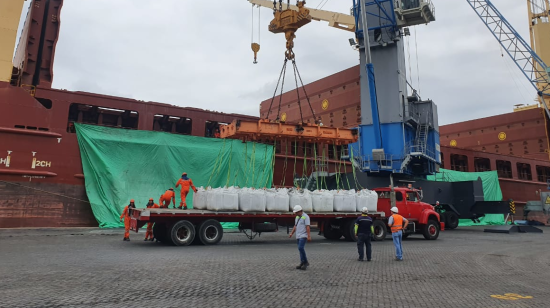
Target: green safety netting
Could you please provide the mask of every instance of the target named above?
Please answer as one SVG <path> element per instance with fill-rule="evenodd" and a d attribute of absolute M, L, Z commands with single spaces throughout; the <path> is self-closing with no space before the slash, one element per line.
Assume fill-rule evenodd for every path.
<path fill-rule="evenodd" d="M 198 137 L 158 132 L 112 128 L 75 123 L 85 179 L 85 188 L 95 217 L 101 228 L 123 227 L 118 219 L 124 207 L 128 204 L 130 199 L 135 199 L 136 207 L 143 208 L 151 197 L 158 203 L 160 195 L 170 188 L 174 188 L 183 171 L 187 172 L 196 187 L 209 185 L 213 187 L 235 186 L 260 188 L 272 186 L 274 146 L 268 145 L 236 140 Z M 187 206 L 192 208 L 193 192 L 187 196 Z M 224 228 L 236 228 L 236 223 L 225 223 Z M 180 200 L 179 189 L 175 189 L 177 206 Z"/>
<path fill-rule="evenodd" d="M 501 201 L 503 197 L 501 189 L 499 184 L 497 171 L 477 172 L 463 172 L 444 169 L 440 169 L 439 173 L 435 175 L 426 177 L 428 180 L 435 181 L 455 182 L 464 181 L 475 181 L 480 177 L 482 182 L 485 201 Z M 474 223 L 469 219 L 459 219 L 459 226 L 489 225 L 503 225 L 505 219 L 503 214 L 486 214 L 485 217 L 480 218 L 480 223 Z"/>

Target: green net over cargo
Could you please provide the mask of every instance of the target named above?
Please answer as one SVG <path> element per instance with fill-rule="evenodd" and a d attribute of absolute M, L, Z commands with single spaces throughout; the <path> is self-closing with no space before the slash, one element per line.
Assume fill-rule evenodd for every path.
<path fill-rule="evenodd" d="M 433 181 L 457 182 L 462 181 L 476 181 L 479 177 L 482 182 L 485 201 L 501 201 L 503 197 L 501 189 L 499 184 L 497 171 L 477 172 L 462 172 L 444 169 L 440 169 L 439 173 L 433 176 L 428 176 L 427 179 Z M 504 225 L 504 215 L 500 214 L 486 214 L 485 217 L 480 218 L 480 223 L 474 223 L 469 219 L 459 219 L 459 226 L 490 225 Z"/>
<path fill-rule="evenodd" d="M 196 187 L 205 186 L 217 187 L 232 186 L 262 188 L 272 186 L 274 146 L 226 139 L 208 138 L 138 130 L 128 130 L 75 123 L 85 179 L 85 188 L 95 217 L 101 228 L 123 227 L 123 223 L 119 222 L 120 214 L 130 199 L 134 199 L 137 208 L 144 208 L 151 197 L 157 203 L 161 195 L 169 188 L 174 188 L 176 193 L 176 206 L 180 201 L 179 188 L 174 187 L 183 172 L 187 172 Z M 187 205 L 192 209 L 193 191 L 187 196 Z M 226 223 L 223 228 L 235 228 L 236 224 Z"/>

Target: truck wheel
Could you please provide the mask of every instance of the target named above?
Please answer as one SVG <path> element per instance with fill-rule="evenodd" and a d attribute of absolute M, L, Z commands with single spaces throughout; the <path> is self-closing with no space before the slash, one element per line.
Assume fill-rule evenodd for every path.
<path fill-rule="evenodd" d="M 374 231 L 373 240 L 376 241 L 380 241 L 384 240 L 387 234 L 387 230 L 386 225 L 383 221 L 379 220 L 374 220 L 373 225 Z"/>
<path fill-rule="evenodd" d="M 427 224 L 424 228 L 423 234 L 425 239 L 430 240 L 435 240 L 438 238 L 439 234 L 439 225 L 437 221 L 433 220 L 429 220 Z"/>
<path fill-rule="evenodd" d="M 154 238 L 160 242 L 166 243 L 167 241 L 167 227 L 165 223 L 155 223 L 153 226 L 153 234 Z"/>
<path fill-rule="evenodd" d="M 448 211 L 448 212 L 445 213 L 446 218 L 445 221 L 445 229 L 454 229 L 458 227 L 459 221 L 458 215 L 456 213 Z"/>
<path fill-rule="evenodd" d="M 214 245 L 220 242 L 223 237 L 223 229 L 221 225 L 217 220 L 213 219 L 209 219 L 201 223 L 198 229 L 198 237 L 200 241 L 203 245 Z"/>
<path fill-rule="evenodd" d="M 324 229 L 323 234 L 326 239 L 331 240 L 339 240 L 342 236 L 342 232 L 340 229 L 336 229 L 332 227 L 332 223 L 330 222 L 325 222 L 324 225 Z"/>
<path fill-rule="evenodd" d="M 195 237 L 195 228 L 193 224 L 186 220 L 182 220 L 174 224 L 170 230 L 170 239 L 172 244 L 176 246 L 185 246 L 190 245 L 193 241 Z"/>
<path fill-rule="evenodd" d="M 349 219 L 343 223 L 342 227 L 342 231 L 344 238 L 348 241 L 353 242 L 357 242 L 357 237 L 355 234 L 355 229 L 354 231 L 355 223 L 355 219 Z"/>

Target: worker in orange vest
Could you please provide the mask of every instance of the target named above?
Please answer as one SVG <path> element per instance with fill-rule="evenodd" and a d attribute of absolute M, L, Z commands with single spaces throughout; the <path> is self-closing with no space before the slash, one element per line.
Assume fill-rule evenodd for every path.
<path fill-rule="evenodd" d="M 162 194 L 159 200 L 160 207 L 164 208 L 168 208 L 171 200 L 174 205 L 174 208 L 176 208 L 175 203 L 175 193 L 173 188 L 169 188 L 163 195 Z"/>
<path fill-rule="evenodd" d="M 403 232 L 408 224 L 408 220 L 402 216 L 398 214 L 398 207 L 392 207 L 391 210 L 392 214 L 388 221 L 388 224 L 391 228 L 393 242 L 396 250 L 396 261 L 403 261 L 402 238 Z"/>
<path fill-rule="evenodd" d="M 151 240 L 149 241 L 153 241 L 154 240 L 153 231 L 153 224 L 155 223 L 149 222 L 147 225 L 146 233 L 144 241 Z M 148 208 L 159 208 L 159 205 L 154 203 L 154 199 L 152 198 L 150 198 L 148 204 L 145 206 Z"/>
<path fill-rule="evenodd" d="M 120 221 L 122 222 L 123 217 L 124 219 L 125 232 L 124 236 L 123 241 L 130 241 L 129 236 L 130 224 L 131 210 L 136 208 L 135 207 L 134 199 L 130 199 L 130 204 L 125 207 L 120 217 Z"/>
<path fill-rule="evenodd" d="M 182 205 L 183 205 L 183 209 L 187 210 L 186 199 L 186 198 L 189 192 L 190 188 L 192 188 L 196 194 L 197 190 L 193 183 L 191 179 L 187 177 L 187 173 L 185 172 L 184 172 L 181 177 L 176 184 L 176 188 L 180 186 L 181 184 L 181 200 L 180 204 L 179 209 L 182 209 Z"/>

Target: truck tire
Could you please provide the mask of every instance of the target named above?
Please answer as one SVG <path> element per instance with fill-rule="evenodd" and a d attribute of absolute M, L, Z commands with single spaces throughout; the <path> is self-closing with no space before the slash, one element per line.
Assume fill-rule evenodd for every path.
<path fill-rule="evenodd" d="M 170 239 L 172 244 L 176 246 L 186 246 L 190 245 L 193 241 L 195 237 L 195 227 L 191 222 L 184 220 L 181 221 L 179 221 L 172 226 L 170 230 Z"/>
<path fill-rule="evenodd" d="M 198 231 L 198 236 L 195 237 L 199 239 L 201 244 L 206 245 L 214 245 L 220 242 L 223 237 L 223 229 L 221 225 L 217 220 L 213 219 L 209 219 L 201 223 L 197 229 Z"/>
<path fill-rule="evenodd" d="M 379 220 L 374 220 L 373 225 L 374 230 L 373 239 L 375 241 L 383 241 L 385 238 L 387 234 L 387 230 L 386 225 L 383 221 Z"/>
<path fill-rule="evenodd" d="M 435 240 L 438 238 L 440 230 L 439 224 L 437 221 L 433 220 L 428 220 L 428 222 L 424 227 L 423 234 L 425 239 L 430 240 Z"/>
<path fill-rule="evenodd" d="M 355 219 L 348 219 L 343 223 L 342 227 L 342 231 L 344 238 L 348 241 L 353 242 L 357 242 L 357 237 L 355 234 L 355 229 L 354 231 L 355 223 Z"/>
<path fill-rule="evenodd" d="M 273 232 L 277 231 L 277 224 L 275 223 L 255 223 L 254 226 L 254 232 Z"/>
<path fill-rule="evenodd" d="M 156 222 L 158 223 L 154 223 L 153 228 L 153 234 L 154 238 L 160 242 L 165 243 L 167 242 L 167 227 L 165 223 L 160 223 Z"/>
<path fill-rule="evenodd" d="M 324 229 L 323 234 L 326 239 L 331 240 L 339 240 L 343 235 L 341 230 L 340 229 L 336 229 L 332 227 L 332 223 L 330 222 L 325 222 L 324 225 Z"/>
<path fill-rule="evenodd" d="M 444 219 L 445 225 L 445 229 L 454 229 L 458 227 L 459 221 L 458 215 L 455 213 L 450 211 L 446 211 L 448 212 L 445 212 L 445 221 Z"/>

